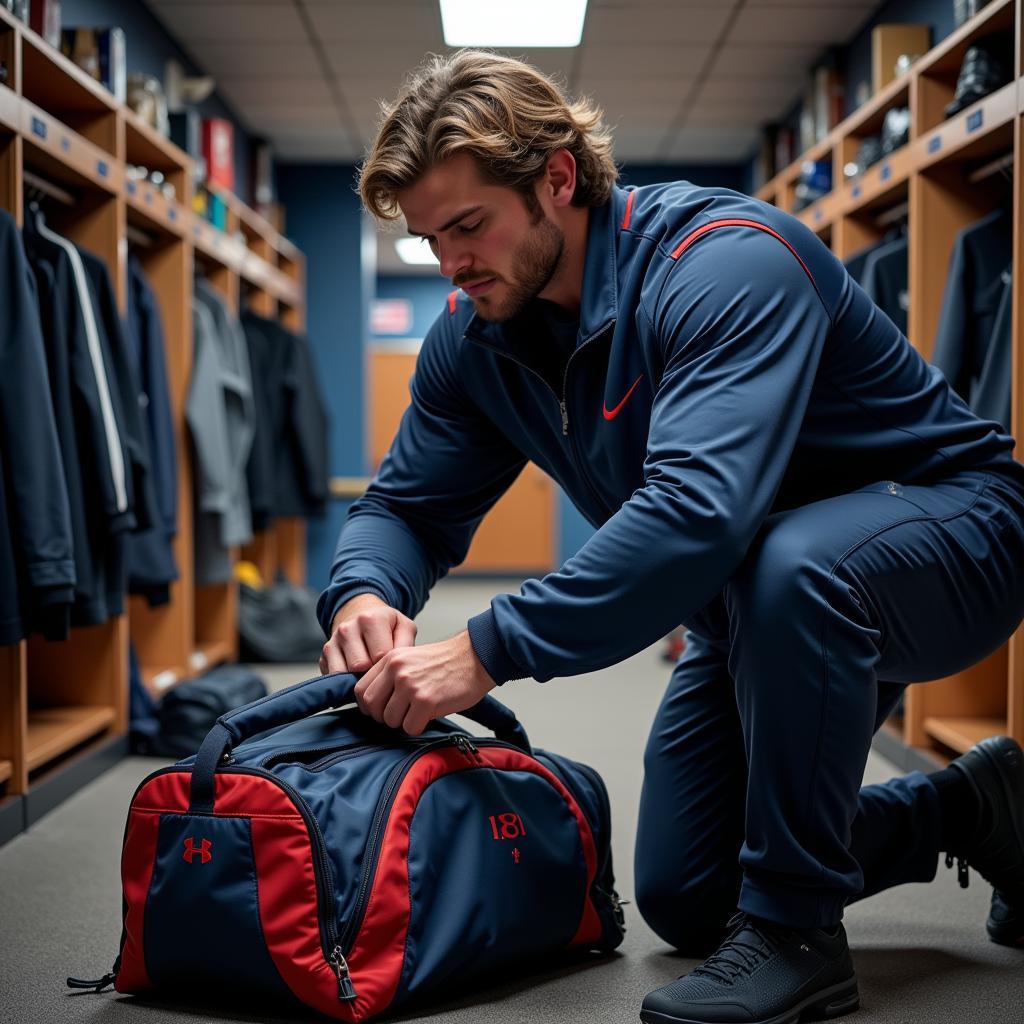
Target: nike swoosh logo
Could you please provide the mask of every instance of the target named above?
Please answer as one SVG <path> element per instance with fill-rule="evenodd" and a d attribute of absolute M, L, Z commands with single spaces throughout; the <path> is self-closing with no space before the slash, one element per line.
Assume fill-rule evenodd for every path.
<path fill-rule="evenodd" d="M 641 374 L 631 386 L 621 401 L 610 411 L 605 403 L 603 406 L 603 416 L 606 421 L 611 421 L 616 417 L 628 401 L 643 378 L 645 374 Z"/>

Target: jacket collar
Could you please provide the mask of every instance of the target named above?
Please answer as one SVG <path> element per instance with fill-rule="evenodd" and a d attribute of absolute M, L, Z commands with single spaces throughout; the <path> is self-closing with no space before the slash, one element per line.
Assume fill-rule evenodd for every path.
<path fill-rule="evenodd" d="M 617 318 L 617 256 L 620 225 L 625 207 L 627 191 L 615 186 L 608 203 L 590 210 L 581 298 L 580 325 L 577 347 L 604 330 Z M 465 337 L 483 342 L 490 347 L 514 354 L 518 347 L 515 343 L 516 333 L 520 326 L 518 317 L 503 323 L 488 322 L 474 313 L 463 332 Z"/>

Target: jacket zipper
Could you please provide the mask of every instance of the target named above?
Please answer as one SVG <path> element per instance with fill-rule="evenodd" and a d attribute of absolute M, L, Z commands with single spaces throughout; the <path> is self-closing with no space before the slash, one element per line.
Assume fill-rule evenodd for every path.
<path fill-rule="evenodd" d="M 613 328 L 617 319 L 613 318 L 596 332 L 587 337 L 570 355 L 566 363 L 563 378 L 563 391 L 561 398 L 542 375 L 530 366 L 503 350 L 491 344 L 477 334 L 467 331 L 467 336 L 483 347 L 511 361 L 536 377 L 555 398 L 558 404 L 561 416 L 563 436 L 568 437 L 574 464 L 577 471 L 599 506 L 609 513 L 613 511 L 609 507 L 590 478 L 575 442 L 575 433 L 570 435 L 567 401 L 569 369 L 576 355 L 598 338 Z"/>

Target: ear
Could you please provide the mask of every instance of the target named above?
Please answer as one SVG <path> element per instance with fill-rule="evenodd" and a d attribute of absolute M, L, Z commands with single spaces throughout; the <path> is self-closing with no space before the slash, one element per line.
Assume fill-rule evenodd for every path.
<path fill-rule="evenodd" d="M 554 206 L 559 207 L 565 207 L 570 205 L 574 195 L 576 186 L 576 166 L 574 156 L 566 149 L 559 149 L 549 158 L 546 168 L 545 183 L 551 191 L 551 199 Z"/>

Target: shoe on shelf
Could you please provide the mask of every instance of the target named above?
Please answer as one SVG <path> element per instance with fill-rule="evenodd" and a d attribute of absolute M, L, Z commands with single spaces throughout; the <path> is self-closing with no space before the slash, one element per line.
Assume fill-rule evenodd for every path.
<path fill-rule="evenodd" d="M 960 885 L 967 888 L 971 866 L 995 888 L 987 929 L 992 940 L 1007 945 L 1021 945 L 1024 941 L 1024 752 L 1016 741 L 1006 735 L 985 738 L 949 765 L 966 776 L 979 802 L 980 811 L 978 826 L 973 835 L 965 835 L 946 855 L 946 865 L 951 868 L 956 860 Z"/>
<path fill-rule="evenodd" d="M 801 1018 L 831 1018 L 852 1011 L 859 1006 L 858 988 L 845 932 L 841 923 L 833 933 L 818 929 L 792 929 L 740 912 L 729 921 L 730 931 L 717 951 L 696 970 L 645 996 L 639 1018 L 646 1024 L 794 1024 Z"/>

